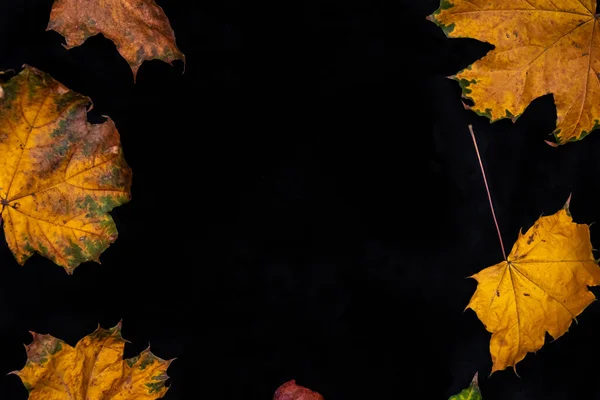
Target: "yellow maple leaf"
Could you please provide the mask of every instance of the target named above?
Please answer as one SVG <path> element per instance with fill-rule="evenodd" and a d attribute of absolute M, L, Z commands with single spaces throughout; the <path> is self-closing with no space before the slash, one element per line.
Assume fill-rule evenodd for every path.
<path fill-rule="evenodd" d="M 162 8 L 157 5 L 154 0 L 56 0 L 53 5 L 47 30 L 53 30 L 65 37 L 67 50 L 80 45 L 88 38 L 100 33 L 115 43 L 118 51 L 129 64 L 135 77 L 140 66 L 146 60 L 159 59 L 171 64 L 173 60 L 181 60 L 185 63 L 185 56 L 176 46 L 174 33 Z"/>
<path fill-rule="evenodd" d="M 490 348 L 493 364 L 492 373 L 515 365 L 525 357 L 527 353 L 536 351 L 543 346 L 546 331 L 556 340 L 567 331 L 572 322 L 596 297 L 587 288 L 600 284 L 600 269 L 593 257 L 589 226 L 572 222 L 567 203 L 564 208 L 550 216 L 540 217 L 524 235 L 519 231 L 519 236 L 506 260 L 487 268 L 472 276 L 478 283 L 477 288 L 467 307 L 473 309 L 488 331 L 492 333 Z"/>
<path fill-rule="evenodd" d="M 504 118 L 515 120 L 535 98 L 549 93 L 553 93 L 557 111 L 557 124 L 554 132 L 557 144 L 581 139 L 600 125 L 600 31 L 595 0 L 442 0 L 439 9 L 427 18 L 442 27 L 447 36 L 473 38 L 493 44 L 495 48 L 484 57 L 453 77 L 461 84 L 463 96 L 472 100 L 474 104 L 471 109 L 481 115 L 485 115 L 493 121 Z"/>
<path fill-rule="evenodd" d="M 32 334 L 34 339 L 26 348 L 28 359 L 23 369 L 12 373 L 19 376 L 29 392 L 29 400 L 151 400 L 163 397 L 168 389 L 164 382 L 169 378 L 166 371 L 173 360 L 163 360 L 155 356 L 148 348 L 139 355 L 130 359 L 122 360 L 125 342 L 121 335 L 121 322 L 117 326 L 107 330 L 99 327 L 96 331 L 80 340 L 75 347 L 49 335 Z"/>
<path fill-rule="evenodd" d="M 21 266 L 36 251 L 72 273 L 83 261 L 98 261 L 100 255 L 117 237 L 116 225 L 108 212 L 113 208 L 130 200 L 131 171 L 124 160 L 118 132 L 110 119 L 101 124 L 90 125 L 86 120 L 86 105 L 90 104 L 90 99 L 70 90 L 39 70 L 26 66 L 23 71 L 3 85 L 4 95 L 0 100 L 0 216 L 3 221 L 6 241 Z"/>

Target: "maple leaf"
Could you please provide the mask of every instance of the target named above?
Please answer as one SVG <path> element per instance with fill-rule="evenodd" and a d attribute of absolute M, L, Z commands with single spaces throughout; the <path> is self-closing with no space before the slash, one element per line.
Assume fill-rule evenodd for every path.
<path fill-rule="evenodd" d="M 459 394 L 454 395 L 449 398 L 449 400 L 482 400 L 482 396 L 478 384 L 478 372 L 474 376 L 470 385 L 467 389 L 462 390 Z"/>
<path fill-rule="evenodd" d="M 26 347 L 27 361 L 23 369 L 11 373 L 18 375 L 29 392 L 29 400 L 148 400 L 162 398 L 168 389 L 164 382 L 169 378 L 166 371 L 173 360 L 163 360 L 155 356 L 148 348 L 136 357 L 123 360 L 123 353 L 125 342 L 121 335 L 121 322 L 116 326 L 107 330 L 100 327 L 94 332 L 80 340 L 74 348 L 63 341 L 52 336 L 33 333 L 33 342 Z"/>
<path fill-rule="evenodd" d="M 274 395 L 273 400 L 323 400 L 323 398 L 320 394 L 298 385 L 295 382 L 295 380 L 290 380 L 279 387 L 276 391 Z"/>
<path fill-rule="evenodd" d="M 146 60 L 159 59 L 171 64 L 173 60 L 181 60 L 185 63 L 185 55 L 176 47 L 175 36 L 167 17 L 161 7 L 156 4 L 154 0 L 56 0 L 53 5 L 47 30 L 53 30 L 65 37 L 67 50 L 80 45 L 88 38 L 100 33 L 115 43 L 118 51 L 129 64 L 134 74 L 134 81 L 141 64 Z"/>
<path fill-rule="evenodd" d="M 492 333 L 490 348 L 493 364 L 492 373 L 517 364 L 527 353 L 536 351 L 543 346 L 546 331 L 556 340 L 567 331 L 572 322 L 596 297 L 587 288 L 600 284 L 600 269 L 593 257 L 589 226 L 572 222 L 567 203 L 564 208 L 552 215 L 540 217 L 524 235 L 519 231 L 519 236 L 506 260 L 487 268 L 472 276 L 478 283 L 477 288 L 467 307 L 473 309 L 488 331 Z"/>
<path fill-rule="evenodd" d="M 496 47 L 483 58 L 452 77 L 460 83 L 463 97 L 473 100 L 474 105 L 468 108 L 495 121 L 504 118 L 510 118 L 514 121 L 521 115 L 532 100 L 549 93 L 553 93 L 557 111 L 557 123 L 554 133 L 557 144 L 579 140 L 600 126 L 600 30 L 595 0 L 441 0 L 440 8 L 427 18 L 442 27 L 448 37 L 468 37 L 492 44 Z"/>
<path fill-rule="evenodd" d="M 90 125 L 86 120 L 86 106 L 91 103 L 90 99 L 68 89 L 45 73 L 26 65 L 24 70 L 4 85 L 4 97 L 0 99 L 0 215 L 4 223 L 4 233 L 10 248 L 21 266 L 36 251 L 72 273 L 78 265 L 88 260 L 98 261 L 100 255 L 117 237 L 116 225 L 108 212 L 113 208 L 130 200 L 131 171 L 124 160 L 118 132 L 110 119 L 101 124 Z"/>

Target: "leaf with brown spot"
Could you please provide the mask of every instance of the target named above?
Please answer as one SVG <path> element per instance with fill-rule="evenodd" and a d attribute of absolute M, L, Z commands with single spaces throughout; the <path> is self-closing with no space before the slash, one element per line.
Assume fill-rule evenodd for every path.
<path fill-rule="evenodd" d="M 129 64 L 134 74 L 134 81 L 141 64 L 146 60 L 159 59 L 171 64 L 175 60 L 181 60 L 185 63 L 185 56 L 176 46 L 174 33 L 162 8 L 156 4 L 154 0 L 56 0 L 53 5 L 47 30 L 53 30 L 65 37 L 67 49 L 81 45 L 87 38 L 101 33 L 115 43 L 118 51 Z"/>
<path fill-rule="evenodd" d="M 122 360 L 125 342 L 121 335 L 121 323 L 108 330 L 99 327 L 96 331 L 80 340 L 75 347 L 49 335 L 32 334 L 34 339 L 32 343 L 26 347 L 27 361 L 23 369 L 12 373 L 19 376 L 29 392 L 29 400 L 71 400 L 75 399 L 98 400 L 152 400 L 162 398 L 169 388 L 164 385 L 168 377 L 167 370 L 172 360 L 163 360 L 155 356 L 148 348 L 139 355 L 130 359 Z"/>
<path fill-rule="evenodd" d="M 587 287 L 600 285 L 600 268 L 594 259 L 588 225 L 574 223 L 568 209 L 568 201 L 564 208 L 552 215 L 540 217 L 525 235 L 520 232 L 519 236 L 506 260 L 484 269 L 471 277 L 478 281 L 477 288 L 467 307 L 473 309 L 491 335 L 490 350 L 493 363 L 492 373 L 517 364 L 530 352 L 535 352 L 544 345 L 546 331 L 555 339 L 567 332 L 572 322 L 596 298 Z"/>
<path fill-rule="evenodd" d="M 318 393 L 296 384 L 294 379 L 285 383 L 279 387 L 276 391 L 274 395 L 273 400 L 324 400 L 322 396 Z"/>
<path fill-rule="evenodd" d="M 0 99 L 0 214 L 6 239 L 19 264 L 23 265 L 28 258 L 36 252 L 50 259 L 71 273 L 82 263 L 90 260 L 99 262 L 99 256 L 117 237 L 117 229 L 109 213 L 113 208 L 130 201 L 131 171 L 124 158 L 118 133 L 112 120 L 93 125 L 88 123 L 86 106 L 92 103 L 90 99 L 70 90 L 45 73 L 26 65 L 24 70 L 4 85 L 4 97 Z"/>
<path fill-rule="evenodd" d="M 557 112 L 556 128 L 554 132 L 556 143 L 548 142 L 555 145 L 581 139 L 600 126 L 600 15 L 595 15 L 596 0 L 441 0 L 440 8 L 427 18 L 442 28 L 449 38 L 472 38 L 492 44 L 495 48 L 484 57 L 452 77 L 460 83 L 463 97 L 473 101 L 475 105 L 466 107 L 494 121 L 505 118 L 516 120 L 534 99 L 547 94 L 553 94 Z"/>

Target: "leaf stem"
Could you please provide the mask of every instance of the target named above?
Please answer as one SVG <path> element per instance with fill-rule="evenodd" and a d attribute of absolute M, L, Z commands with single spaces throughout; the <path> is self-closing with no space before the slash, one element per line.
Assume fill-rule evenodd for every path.
<path fill-rule="evenodd" d="M 474 145 L 479 163 L 483 177 L 485 186 L 487 193 L 490 206 L 493 218 L 496 228 L 500 243 L 502 251 L 503 256 L 505 260 L 507 259 L 506 254 L 501 235 L 498 222 L 496 217 L 490 192 L 485 173 L 480 154 L 478 148 L 475 136 L 472 125 L 468 125 Z"/>

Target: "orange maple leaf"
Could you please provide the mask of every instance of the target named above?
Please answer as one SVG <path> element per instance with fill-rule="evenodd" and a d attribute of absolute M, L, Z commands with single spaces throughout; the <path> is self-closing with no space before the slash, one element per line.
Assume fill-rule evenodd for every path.
<path fill-rule="evenodd" d="M 568 202 L 563 209 L 550 216 L 540 217 L 524 235 L 520 231 L 519 236 L 506 260 L 487 268 L 472 276 L 478 283 L 477 288 L 467 307 L 473 309 L 488 331 L 492 333 L 490 348 L 493 364 L 492 373 L 510 366 L 514 367 L 530 352 L 534 352 L 543 346 L 546 331 L 556 340 L 566 332 L 574 319 L 596 298 L 587 287 L 600 285 L 600 268 L 593 257 L 589 226 L 574 223 L 568 209 Z"/>
<path fill-rule="evenodd" d="M 596 0 L 441 0 L 440 8 L 427 18 L 441 26 L 448 37 L 468 37 L 493 44 L 495 48 L 484 57 L 453 77 L 461 84 L 463 97 L 473 100 L 474 105 L 468 108 L 495 121 L 504 118 L 510 118 L 514 121 L 521 115 L 532 100 L 549 93 L 553 93 L 557 111 L 557 123 L 554 133 L 557 144 L 579 140 L 600 126 L 600 37 L 599 15 L 595 15 Z"/>
<path fill-rule="evenodd" d="M 185 63 L 185 56 L 176 46 L 174 33 L 164 12 L 153 0 L 56 0 L 52 8 L 50 19 L 47 30 L 55 30 L 65 37 L 67 43 L 65 47 L 69 49 L 80 45 L 89 37 L 101 33 L 115 43 L 118 51 L 128 62 L 133 72 L 135 80 L 138 69 L 145 60 L 159 59 L 171 64 L 173 60 L 181 60 Z"/>

